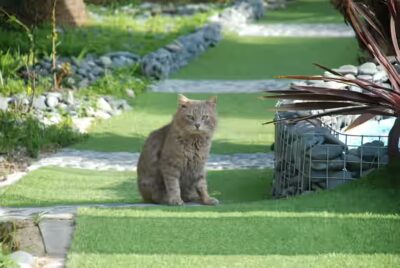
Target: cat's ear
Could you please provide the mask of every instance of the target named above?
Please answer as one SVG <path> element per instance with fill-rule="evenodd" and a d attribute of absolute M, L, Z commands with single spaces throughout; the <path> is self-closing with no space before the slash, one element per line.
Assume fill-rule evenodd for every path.
<path fill-rule="evenodd" d="M 189 99 L 183 95 L 181 94 L 179 94 L 178 97 L 178 103 L 180 107 L 185 108 L 186 108 L 188 103 L 189 103 Z"/>
<path fill-rule="evenodd" d="M 209 103 L 214 105 L 215 106 L 217 102 L 217 96 L 213 96 L 211 97 L 206 101 Z"/>

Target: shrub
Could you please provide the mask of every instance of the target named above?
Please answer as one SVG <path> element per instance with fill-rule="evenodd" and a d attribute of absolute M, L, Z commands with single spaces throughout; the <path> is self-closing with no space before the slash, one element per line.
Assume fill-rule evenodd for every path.
<path fill-rule="evenodd" d="M 52 150 L 70 145 L 84 139 L 87 135 L 80 134 L 74 131 L 72 127 L 72 122 L 70 118 L 65 118 L 61 123 L 54 125 L 46 126 L 31 115 L 20 115 L 10 112 L 0 112 L 0 153 L 12 154 L 17 148 L 24 148 L 30 157 L 38 157 L 41 150 Z"/>
<path fill-rule="evenodd" d="M 129 68 L 124 68 L 116 70 L 111 73 L 108 73 L 103 77 L 97 80 L 94 84 L 90 85 L 87 89 L 80 90 L 78 94 L 85 95 L 111 95 L 119 97 L 126 97 L 126 89 L 131 89 L 135 91 L 136 95 L 142 93 L 149 84 L 150 80 L 141 76 L 138 76 L 137 71 L 137 67 L 131 67 Z"/>

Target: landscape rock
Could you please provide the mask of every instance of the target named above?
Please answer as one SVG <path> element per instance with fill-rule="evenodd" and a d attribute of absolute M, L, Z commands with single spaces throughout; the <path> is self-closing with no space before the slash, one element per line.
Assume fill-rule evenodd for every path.
<path fill-rule="evenodd" d="M 326 160 L 326 159 L 330 160 L 338 157 L 342 155 L 343 153 L 343 146 L 339 145 L 335 145 L 326 144 L 322 145 L 317 145 L 313 147 L 309 150 L 307 154 L 313 159 L 316 160 Z"/>
<path fill-rule="evenodd" d="M 17 251 L 10 254 L 10 258 L 19 265 L 20 268 L 34 268 L 35 266 L 35 257 L 28 253 L 24 251 Z"/>
<path fill-rule="evenodd" d="M 358 67 L 359 74 L 364 75 L 374 75 L 378 70 L 376 64 L 372 62 L 366 62 Z"/>
<path fill-rule="evenodd" d="M 388 74 L 386 73 L 387 72 L 382 70 L 377 72 L 373 75 L 373 81 L 376 82 L 384 82 L 388 81 L 389 77 L 388 79 Z"/>
<path fill-rule="evenodd" d="M 343 75 L 349 74 L 356 75 L 358 74 L 358 68 L 356 66 L 352 65 L 344 65 L 339 68 L 334 70 Z"/>
<path fill-rule="evenodd" d="M 1 97 L 0 95 L 0 110 L 2 111 L 6 111 L 8 108 L 9 98 Z"/>
<path fill-rule="evenodd" d="M 135 93 L 134 90 L 130 89 L 126 89 L 125 91 L 127 96 L 131 98 L 134 98 L 135 97 Z"/>
<path fill-rule="evenodd" d="M 360 157 L 367 161 L 377 161 L 379 156 L 380 159 L 381 158 L 386 154 L 387 154 L 387 149 L 388 148 L 384 147 L 384 143 L 381 141 L 376 140 L 376 141 L 366 143 L 361 146 L 357 149 L 358 155 Z"/>
<path fill-rule="evenodd" d="M 53 95 L 47 95 L 46 100 L 46 105 L 50 108 L 54 108 L 58 105 L 59 101 L 57 96 Z"/>
<path fill-rule="evenodd" d="M 112 112 L 113 110 L 113 109 L 109 103 L 102 97 L 97 99 L 96 107 L 102 111 L 107 112 Z"/>

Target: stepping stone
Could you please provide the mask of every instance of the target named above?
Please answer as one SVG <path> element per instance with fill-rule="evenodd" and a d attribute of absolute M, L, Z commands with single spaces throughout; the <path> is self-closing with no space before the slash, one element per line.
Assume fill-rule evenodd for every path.
<path fill-rule="evenodd" d="M 74 224 L 72 220 L 63 220 L 45 219 L 40 222 L 39 225 L 45 245 L 46 253 L 51 256 L 64 256 L 66 255 L 71 243 L 72 236 L 74 229 Z"/>

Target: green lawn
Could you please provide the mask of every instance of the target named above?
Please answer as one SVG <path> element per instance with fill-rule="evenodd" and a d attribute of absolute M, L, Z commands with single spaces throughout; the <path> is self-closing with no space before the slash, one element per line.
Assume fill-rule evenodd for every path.
<path fill-rule="evenodd" d="M 355 38 L 300 38 L 288 37 L 282 38 L 260 37 L 239 37 L 228 35 L 216 47 L 208 50 L 189 65 L 183 68 L 173 75 L 172 77 L 176 79 L 226 79 L 235 80 L 258 79 L 269 79 L 277 75 L 309 74 L 307 75 L 320 74 L 321 70 L 312 65 L 314 63 L 319 63 L 328 67 L 335 68 L 345 64 L 357 64 L 358 47 Z"/>
<path fill-rule="evenodd" d="M 392 174 L 400 174 L 399 170 L 393 171 L 381 170 L 364 179 L 343 186 L 335 190 L 281 200 L 271 200 L 234 204 L 221 205 L 217 207 L 187 207 L 179 208 L 163 207 L 140 209 L 80 209 L 73 243 L 68 256 L 68 267 L 257 267 L 398 267 L 400 263 L 400 175 L 393 177 Z M 223 184 L 236 184 L 226 177 Z M 237 192 L 233 197 L 240 201 L 242 194 Z M 242 189 L 243 194 L 251 189 Z"/>
<path fill-rule="evenodd" d="M 262 23 L 343 23 L 343 18 L 341 14 L 337 11 L 334 8 L 330 3 L 330 0 L 297 0 L 287 6 L 289 7 L 285 9 L 276 10 L 272 11 L 267 11 L 266 15 L 264 19 L 259 22 Z"/>
<path fill-rule="evenodd" d="M 137 190 L 136 179 L 136 173 L 132 172 L 102 171 L 98 171 L 79 169 L 51 167 L 47 167 L 31 172 L 19 182 L 4 189 L 0 189 L 0 206 L 46 206 L 55 205 L 78 204 L 115 203 L 136 203 L 141 202 L 141 197 Z M 272 174 L 272 170 L 235 170 L 231 171 L 209 171 L 209 185 L 211 194 L 225 203 L 232 203 L 256 201 L 262 200 L 269 197 Z M 230 183 L 226 183 L 228 179 Z"/>
<path fill-rule="evenodd" d="M 265 152 L 269 150 L 269 145 L 273 142 L 274 136 L 274 129 L 273 125 L 262 125 L 262 123 L 273 117 L 273 113 L 266 110 L 274 107 L 274 101 L 264 101 L 257 98 L 261 94 L 220 94 L 218 97 L 218 104 L 219 124 L 212 147 L 212 152 L 224 154 L 235 153 L 244 153 Z M 148 92 L 136 98 L 133 111 L 125 113 L 123 115 L 98 123 L 93 129 L 89 138 L 83 143 L 74 145 L 74 148 L 79 149 L 105 151 L 123 151 L 136 152 L 140 151 L 145 139 L 150 132 L 170 122 L 177 105 L 177 95 L 166 93 L 154 93 Z M 196 99 L 207 99 L 210 95 L 205 94 L 187 94 L 188 97 Z"/>

